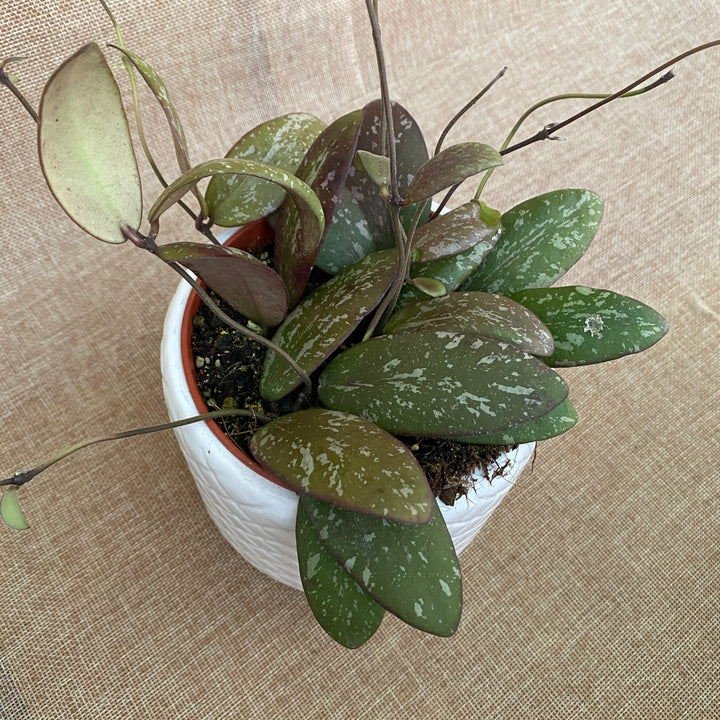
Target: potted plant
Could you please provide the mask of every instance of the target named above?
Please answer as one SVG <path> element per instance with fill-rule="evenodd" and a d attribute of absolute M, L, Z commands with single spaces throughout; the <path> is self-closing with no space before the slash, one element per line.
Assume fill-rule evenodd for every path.
<path fill-rule="evenodd" d="M 124 47 L 119 31 L 115 53 L 147 83 L 168 117 L 180 172 L 147 210 L 147 230 L 142 233 L 143 207 L 135 154 L 116 82 L 100 47 L 90 43 L 73 54 L 49 79 L 37 114 L 23 99 L 2 66 L 0 80 L 18 96 L 38 122 L 40 160 L 46 180 L 61 207 L 89 234 L 109 243 L 133 242 L 179 273 L 210 310 L 195 323 L 198 328 L 221 321 L 208 342 L 218 351 L 237 343 L 250 357 L 217 410 L 110 437 L 121 437 L 213 419 L 241 418 L 253 460 L 295 497 L 293 523 L 302 585 L 317 620 L 334 639 L 351 648 L 361 645 L 376 631 L 386 609 L 426 632 L 450 636 L 459 626 L 462 584 L 456 552 L 440 507 L 466 491 L 465 478 L 491 445 L 494 455 L 568 431 L 576 420 L 566 384 L 553 368 L 608 361 L 650 347 L 668 330 L 662 316 L 644 304 L 604 289 L 553 286 L 587 249 L 602 217 L 602 200 L 587 189 L 554 189 L 500 213 L 480 200 L 487 178 L 512 152 L 546 138 L 613 98 L 646 92 L 672 76 L 642 85 L 671 64 L 667 63 L 617 93 L 519 143 L 511 144 L 524 115 L 499 150 L 477 142 L 446 146 L 444 132 L 431 155 L 410 112 L 392 101 L 387 85 L 376 3 L 366 0 L 380 74 L 381 98 L 326 125 L 315 117 L 294 112 L 250 130 L 223 158 L 191 164 L 182 127 L 164 83 L 144 60 Z M 18 504 L 18 490 L 46 468 L 80 448 L 107 438 L 89 440 L 5 481 L 0 508 L 7 523 L 19 528 L 26 525 Z M 205 238 L 202 242 L 158 243 L 162 214 L 180 202 Z M 270 256 L 220 245 L 211 228 L 247 225 L 246 234 L 271 234 Z M 474 200 L 441 214 L 455 187 L 474 176 L 482 176 Z M 199 352 L 194 362 L 198 369 L 217 361 Z M 271 503 L 277 495 L 268 481 L 261 492 Z M 448 123 L 449 129 L 492 83 Z M 197 210 L 184 203 L 186 194 L 193 193 Z M 143 136 L 139 104 L 135 101 L 138 131 Z M 257 381 L 237 381 L 257 371 Z"/>

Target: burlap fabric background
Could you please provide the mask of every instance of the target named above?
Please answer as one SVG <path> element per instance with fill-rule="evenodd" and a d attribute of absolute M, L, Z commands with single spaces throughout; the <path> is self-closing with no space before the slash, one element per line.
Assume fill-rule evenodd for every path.
<path fill-rule="evenodd" d="M 487 202 L 502 209 L 539 192 L 561 187 L 589 187 L 606 198 L 604 224 L 590 251 L 565 279 L 629 294 L 658 308 L 672 325 L 668 338 L 646 353 L 609 365 L 565 372 L 582 421 L 568 436 L 542 444 L 535 462 L 463 558 L 465 609 L 460 630 L 452 640 L 424 636 L 389 616 L 368 646 L 351 653 L 332 643 L 316 625 L 301 594 L 265 578 L 235 554 L 210 523 L 171 433 L 89 450 L 44 475 L 22 494 L 32 529 L 22 535 L 0 528 L 0 716 L 14 720 L 70 718 L 720 718 L 719 519 L 718 431 L 720 308 L 719 176 L 720 50 L 680 63 L 675 81 L 642 98 L 618 102 L 563 132 L 568 143 L 544 143 L 510 157 L 486 190 Z M 0 87 L 0 178 L 2 433 L 0 464 L 4 477 L 88 435 L 161 421 L 165 414 L 159 381 L 158 352 L 164 309 L 177 279 L 133 246 L 110 247 L 89 239 L 54 205 L 34 158 L 34 126 L 10 94 Z M 482 104 L 458 126 L 451 139 L 499 143 L 520 112 L 543 96 L 566 91 L 612 91 L 676 53 L 720 34 L 720 7 L 715 0 L 611 2 L 593 0 L 406 2 L 382 2 L 392 94 L 410 108 L 433 143 L 447 118 L 506 64 L 510 71 Z M 284 112 L 302 109 L 330 120 L 377 95 L 369 30 L 361 0 L 285 3 L 274 0 L 113 0 L 128 45 L 153 63 L 173 92 L 196 161 L 222 155 L 247 127 Z M 0 54 L 27 56 L 12 68 L 35 106 L 44 81 L 57 64 L 85 41 L 112 42 L 112 27 L 94 0 L 11 0 L 0 6 Z M 153 144 L 170 175 L 173 165 L 163 121 L 153 108 L 149 122 L 162 132 Z M 571 102 L 542 111 L 527 128 L 527 134 L 583 105 Z M 163 224 L 165 240 L 193 237 L 180 210 Z M 158 186 L 146 172 L 145 191 L 153 199 Z"/>

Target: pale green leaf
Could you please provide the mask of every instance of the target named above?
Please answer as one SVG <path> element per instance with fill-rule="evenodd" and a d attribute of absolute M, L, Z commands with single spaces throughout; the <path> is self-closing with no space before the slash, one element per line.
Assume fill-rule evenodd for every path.
<path fill-rule="evenodd" d="M 99 47 L 93 43 L 83 47 L 60 66 L 48 81 L 41 99 L 38 124 L 38 143 L 41 166 L 51 191 L 65 212 L 90 235 L 111 243 L 122 243 L 125 239 L 120 229 L 125 224 L 136 230 L 141 223 L 142 203 L 140 180 L 127 122 L 118 87 Z"/>

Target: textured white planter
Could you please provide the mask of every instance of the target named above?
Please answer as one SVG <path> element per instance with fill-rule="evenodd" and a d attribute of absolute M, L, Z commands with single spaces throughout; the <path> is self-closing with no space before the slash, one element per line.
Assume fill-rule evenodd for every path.
<path fill-rule="evenodd" d="M 179 444 L 208 511 L 221 533 L 248 562 L 271 577 L 293 587 L 301 589 L 294 533 L 297 498 L 296 494 L 268 479 L 267 474 L 252 460 L 239 451 L 218 429 L 211 429 L 211 423 L 196 423 L 175 430 Z M 535 443 L 522 445 L 499 460 L 500 467 L 508 463 L 505 472 L 488 483 L 478 470 L 476 489 L 451 507 L 439 504 L 458 554 L 467 547 L 519 476 L 532 457 Z M 192 396 L 182 361 L 181 346 L 181 329 L 191 290 L 187 283 L 182 282 L 173 297 L 166 316 L 161 351 L 161 362 L 164 394 L 171 420 L 186 418 L 208 410 L 198 406 Z"/>

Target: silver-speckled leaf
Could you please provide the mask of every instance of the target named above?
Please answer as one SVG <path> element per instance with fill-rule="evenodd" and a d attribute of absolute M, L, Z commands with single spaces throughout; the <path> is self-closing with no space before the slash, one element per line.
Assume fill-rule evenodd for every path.
<path fill-rule="evenodd" d="M 317 259 L 317 266 L 333 275 L 371 252 L 394 247 L 395 240 L 387 210 L 387 204 L 370 175 L 353 163 L 348 172 L 343 189 L 328 225 L 322 248 Z M 398 185 L 401 196 L 405 192 L 416 171 L 429 157 L 421 130 L 411 115 L 400 104 L 392 103 L 392 109 L 396 140 L 395 145 L 398 174 Z M 356 146 L 357 150 L 380 154 L 381 106 L 380 100 L 373 100 L 362 109 L 359 122 Z M 401 208 L 400 215 L 404 228 L 408 229 L 416 210 L 415 205 Z"/>
<path fill-rule="evenodd" d="M 127 122 L 118 87 L 99 47 L 93 43 L 83 47 L 58 68 L 45 87 L 40 104 L 38 126 L 38 146 L 41 166 L 51 191 L 60 205 L 71 218 L 90 235 L 109 243 L 122 243 L 125 239 L 120 230 L 124 224 L 137 229 L 141 223 L 142 203 L 140 180 Z"/>
<path fill-rule="evenodd" d="M 408 525 L 347 511 L 310 498 L 301 498 L 302 502 L 322 541 L 335 558 L 364 590 L 378 603 L 407 623 L 423 631 L 442 636 L 450 636 L 457 630 L 462 609 L 462 590 L 460 569 L 454 547 L 441 513 L 435 503 L 431 521 L 423 525 Z"/>
<path fill-rule="evenodd" d="M 363 416 L 396 435 L 443 437 L 474 436 L 507 429 L 543 416 L 567 397 L 567 387 L 561 378 L 537 359 L 509 345 L 473 335 L 443 332 L 416 332 L 381 336 L 351 347 L 333 359 L 322 372 L 318 385 L 320 399 L 328 407 Z"/>
<path fill-rule="evenodd" d="M 362 589 L 337 562 L 319 539 L 317 531 L 305 509 L 305 502 L 301 499 L 298 505 L 295 533 L 300 574 L 304 592 L 314 616 L 329 636 L 347 648 L 356 648 L 362 645 L 375 633 L 385 614 L 385 610 L 372 599 Z"/>
<path fill-rule="evenodd" d="M 324 216 L 322 207 L 316 195 L 305 183 L 286 171 L 250 160 L 226 158 L 207 161 L 198 165 L 178 178 L 165 189 L 157 199 L 148 213 L 148 220 L 153 223 L 169 208 L 182 198 L 186 192 L 203 178 L 221 175 L 235 175 L 256 177 L 275 183 L 286 190 L 301 219 L 302 232 L 306 246 L 312 248 L 320 243 L 324 229 Z"/>
<path fill-rule="evenodd" d="M 238 249 L 200 243 L 172 243 L 160 246 L 156 254 L 166 261 L 179 263 L 192 271 L 229 304 L 243 315 L 266 328 L 276 327 L 284 320 L 287 310 L 287 291 L 280 277 L 268 266 L 250 254 Z"/>
<path fill-rule="evenodd" d="M 493 250 L 462 286 L 463 290 L 478 290 L 507 295 L 520 289 L 551 286 L 580 258 L 597 232 L 602 217 L 603 203 L 600 197 L 591 191 L 579 189 L 553 191 L 527 200 L 502 215 L 503 232 Z"/>
<path fill-rule="evenodd" d="M 577 411 L 567 398 L 563 403 L 541 418 L 519 426 L 501 432 L 475 437 L 466 437 L 456 438 L 457 441 L 475 444 L 519 444 L 542 440 L 557 436 L 571 429 L 577 422 Z"/>
<path fill-rule="evenodd" d="M 11 486 L 0 494 L 0 516 L 5 523 L 10 527 L 17 530 L 26 530 L 29 526 L 20 508 L 17 497 L 18 488 Z"/>
<path fill-rule="evenodd" d="M 302 113 L 291 113 L 263 123 L 246 133 L 227 153 L 227 157 L 249 159 L 280 168 L 294 174 L 308 149 L 326 125 L 314 116 Z M 217 176 L 211 179 L 205 194 L 210 220 L 221 226 L 227 227 L 246 224 L 258 218 L 265 217 L 279 208 L 285 196 L 285 190 L 274 184 L 257 178 L 232 176 Z"/>
<path fill-rule="evenodd" d="M 456 255 L 441 258 L 427 262 L 417 262 L 412 264 L 410 274 L 412 278 L 422 277 L 434 279 L 443 284 L 447 292 L 455 291 L 474 271 L 493 248 L 500 235 L 499 225 L 492 234 L 470 249 L 461 252 Z M 418 289 L 406 284 L 403 288 L 397 303 L 397 307 L 402 307 L 415 300 L 423 299 L 424 294 Z"/>
<path fill-rule="evenodd" d="M 296 307 L 278 329 L 273 337 L 273 342 L 292 356 L 302 369 L 309 375 L 331 355 L 359 324 L 378 304 L 389 288 L 397 265 L 397 254 L 395 250 L 384 250 L 368 256 L 349 267 L 313 292 Z M 261 395 L 267 400 L 279 400 L 301 384 L 300 378 L 277 353 L 267 352 L 260 387 Z"/>
<path fill-rule="evenodd" d="M 432 494 L 425 475 L 409 449 L 393 436 L 363 418 L 322 408 L 314 408 L 282 416 L 259 429 L 251 439 L 250 450 L 260 464 L 298 493 L 311 495 L 345 508 L 395 520 L 402 523 L 427 523 L 433 510 Z"/>
<path fill-rule="evenodd" d="M 389 186 L 391 178 L 391 168 L 390 159 L 386 156 L 380 155 L 364 150 L 358 150 L 356 156 L 356 166 L 361 170 L 367 173 L 372 181 L 379 186 Z"/>
<path fill-rule="evenodd" d="M 644 350 L 653 345 L 665 335 L 668 329 L 667 321 L 654 309 L 634 299 L 606 290 L 594 289 L 582 286 L 572 286 L 544 289 L 528 289 L 513 293 L 512 297 L 538 315 L 549 328 L 555 340 L 555 349 L 552 355 L 544 360 L 548 365 L 557 367 L 583 365 L 607 361 Z"/>
<path fill-rule="evenodd" d="M 552 355 L 553 349 L 553 338 L 547 327 L 531 312 L 519 303 L 502 296 L 478 292 L 454 292 L 437 298 L 417 301 L 395 311 L 384 327 L 384 333 L 388 334 L 418 330 L 446 331 L 462 333 L 466 332 L 509 343 L 530 354 L 542 356 Z"/>
<path fill-rule="evenodd" d="M 428 160 L 417 172 L 409 186 L 405 197 L 406 203 L 415 203 L 430 198 L 437 193 L 463 181 L 472 176 L 503 164 L 502 158 L 498 152 L 489 146 L 481 143 L 471 142 L 467 142 L 454 145 L 447 148 Z"/>
<path fill-rule="evenodd" d="M 347 177 L 354 169 L 353 163 L 362 111 L 358 110 L 347 114 L 336 120 L 321 132 L 307 152 L 296 173 L 317 195 L 327 224 L 323 235 L 317 242 L 309 243 L 296 208 L 292 203 L 284 202 L 281 207 L 277 228 L 275 247 L 275 268 L 288 287 L 291 308 L 299 302 L 312 269 L 332 224 L 337 205 L 342 197 Z"/>
<path fill-rule="evenodd" d="M 418 254 L 416 260 L 420 262 L 426 262 L 449 256 L 454 256 L 492 238 L 496 235 L 499 229 L 497 225 L 488 224 L 481 216 L 481 207 L 479 202 L 471 201 L 451 211 L 442 215 L 420 227 L 415 234 L 413 240 L 413 248 Z"/>

